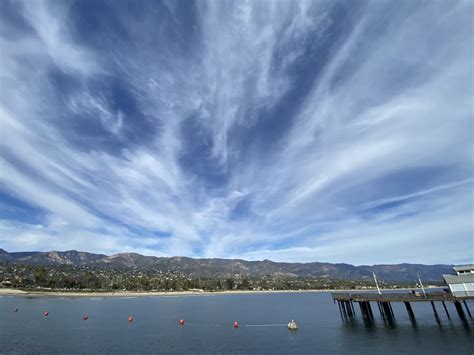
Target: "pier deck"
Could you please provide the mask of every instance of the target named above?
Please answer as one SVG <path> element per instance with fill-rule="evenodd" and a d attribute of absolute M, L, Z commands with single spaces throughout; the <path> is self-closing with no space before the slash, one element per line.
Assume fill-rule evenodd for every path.
<path fill-rule="evenodd" d="M 355 317 L 356 315 L 354 303 L 358 303 L 362 317 L 367 320 L 375 319 L 372 311 L 371 302 L 375 302 L 382 318 L 389 322 L 393 321 L 395 317 L 391 304 L 393 302 L 403 302 L 407 311 L 409 317 L 412 322 L 415 322 L 415 315 L 411 306 L 411 302 L 430 302 L 437 322 L 441 322 L 434 302 L 441 302 L 448 318 L 451 318 L 445 303 L 452 301 L 459 316 L 464 322 L 468 319 L 463 309 L 461 302 L 463 303 L 469 317 L 473 318 L 466 301 L 474 301 L 474 296 L 469 296 L 459 297 L 447 292 L 429 292 L 425 294 L 406 292 L 377 293 L 367 292 L 334 292 L 332 295 L 333 301 L 338 304 L 340 314 L 343 319 Z"/>
<path fill-rule="evenodd" d="M 451 293 L 441 292 L 427 292 L 426 295 L 421 294 L 417 296 L 409 292 L 405 293 L 400 292 L 384 293 L 381 294 L 369 292 L 355 292 L 351 293 L 345 292 L 334 292 L 332 295 L 333 300 L 337 301 L 370 302 L 416 302 L 439 301 L 455 301 L 474 300 L 474 296 L 458 297 L 453 296 Z"/>

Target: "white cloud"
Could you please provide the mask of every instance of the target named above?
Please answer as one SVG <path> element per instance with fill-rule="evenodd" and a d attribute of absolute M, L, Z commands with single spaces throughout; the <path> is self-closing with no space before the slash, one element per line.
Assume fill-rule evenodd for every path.
<path fill-rule="evenodd" d="M 453 262 L 470 259 L 464 253 L 473 236 L 472 163 L 473 159 L 472 122 L 472 51 L 464 44 L 472 40 L 468 16 L 471 3 L 420 4 L 416 12 L 391 14 L 380 28 L 380 14 L 387 11 L 383 3 L 371 3 L 361 16 L 347 8 L 347 30 L 330 50 L 323 46 L 317 54 L 326 60 L 306 67 L 308 77 L 319 71 L 307 96 L 285 104 L 297 107 L 291 117 L 274 117 L 288 123 L 283 137 L 273 151 L 243 155 L 245 147 L 236 131 L 255 133 L 262 112 L 272 112 L 298 83 L 292 69 L 305 58 L 307 46 L 322 42 L 333 24 L 344 19 L 332 13 L 328 3 L 295 1 L 216 3 L 198 3 L 196 34 L 188 54 L 166 38 L 166 28 L 179 17 L 170 3 L 171 18 L 157 22 L 152 11 L 133 27 L 126 13 L 115 13 L 132 40 L 134 51 L 117 38 L 113 50 L 87 48 L 72 37 L 71 8 L 61 2 L 24 2 L 20 13 L 35 30 L 12 37 L 0 35 L 1 68 L 0 123 L 1 189 L 46 213 L 41 225 L 4 219 L 0 227 L 2 248 L 9 250 L 74 248 L 107 253 L 134 251 L 148 254 L 245 257 L 250 259 L 317 260 L 363 263 L 412 261 L 429 262 Z M 136 116 L 99 91 L 92 91 L 88 81 L 121 79 L 136 105 Z M 200 173 L 182 164 L 188 142 L 181 129 L 191 122 L 209 150 L 195 152 L 192 161 L 214 170 Z M 109 144 L 90 145 L 88 139 L 97 134 L 73 129 L 94 119 L 115 139 Z M 81 89 L 68 91 L 49 82 L 49 70 L 55 66 Z M 215 185 L 206 174 L 222 174 L 223 182 Z M 389 203 L 399 203 L 386 212 L 382 208 Z M 166 45 L 153 47 L 150 38 Z M 131 144 L 130 132 L 139 137 Z"/>
<path fill-rule="evenodd" d="M 23 11 L 27 20 L 35 30 L 42 47 L 46 54 L 50 56 L 54 63 L 59 66 L 62 70 L 88 76 L 95 74 L 103 70 L 98 63 L 93 53 L 82 47 L 75 44 L 68 32 L 69 13 L 68 2 L 62 1 L 48 1 L 41 0 L 37 1 L 24 1 L 22 4 Z"/>

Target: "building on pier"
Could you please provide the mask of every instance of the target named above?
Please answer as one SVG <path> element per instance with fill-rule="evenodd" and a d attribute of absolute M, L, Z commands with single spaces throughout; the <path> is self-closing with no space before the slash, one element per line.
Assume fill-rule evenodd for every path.
<path fill-rule="evenodd" d="M 455 297 L 459 297 L 474 296 L 474 264 L 468 265 L 454 266 L 455 275 L 442 275 L 451 292 Z"/>

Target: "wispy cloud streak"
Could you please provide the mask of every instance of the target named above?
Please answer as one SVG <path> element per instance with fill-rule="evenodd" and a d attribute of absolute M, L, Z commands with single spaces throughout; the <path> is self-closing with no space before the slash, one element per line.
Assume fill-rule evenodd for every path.
<path fill-rule="evenodd" d="M 151 255 L 179 255 L 301 261 L 332 261 L 360 263 L 391 262 L 471 262 L 473 246 L 473 91 L 472 46 L 471 4 L 467 2 L 391 2 L 233 1 L 198 1 L 183 8 L 179 2 L 99 2 L 87 9 L 84 2 L 37 1 L 33 2 L 3 2 L 0 26 L 0 138 L 0 219 L 0 246 L 8 250 L 82 249 L 109 253 L 133 251 Z"/>

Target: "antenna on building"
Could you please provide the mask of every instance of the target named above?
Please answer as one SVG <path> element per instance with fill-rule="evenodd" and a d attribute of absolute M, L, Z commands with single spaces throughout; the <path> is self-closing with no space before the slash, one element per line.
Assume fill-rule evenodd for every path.
<path fill-rule="evenodd" d="M 381 291 L 379 287 L 375 273 L 374 271 L 373 274 L 373 275 L 375 282 L 378 292 L 379 295 L 381 295 Z"/>

